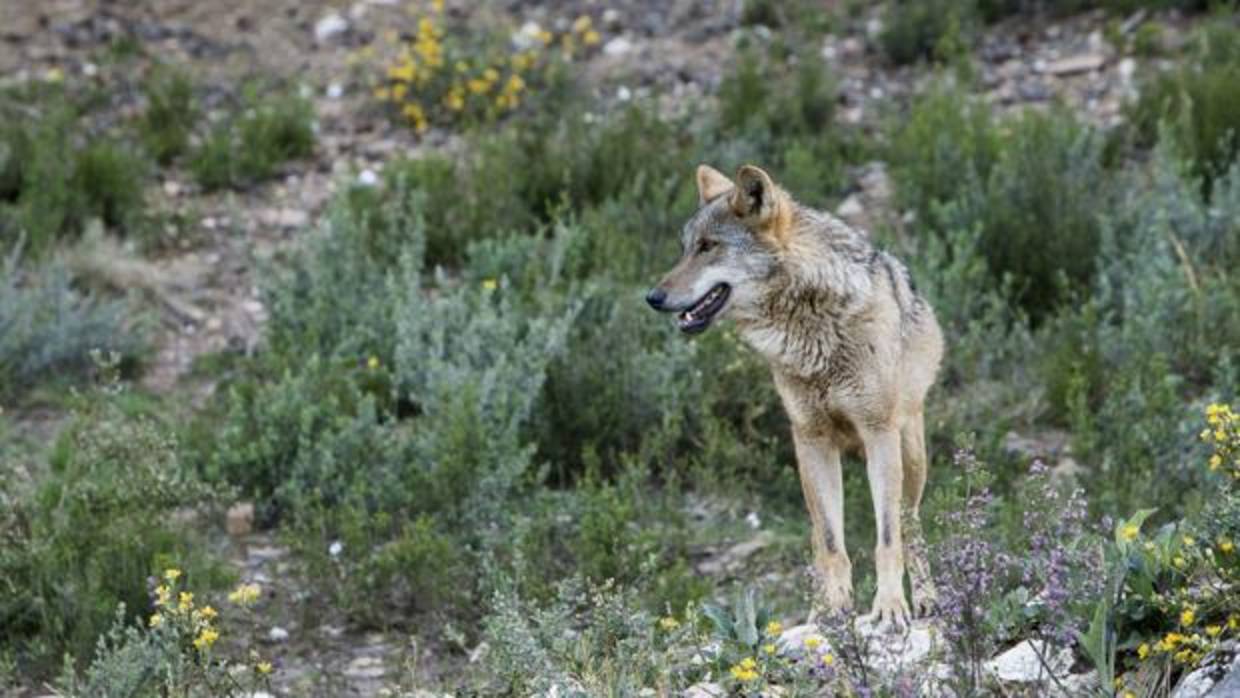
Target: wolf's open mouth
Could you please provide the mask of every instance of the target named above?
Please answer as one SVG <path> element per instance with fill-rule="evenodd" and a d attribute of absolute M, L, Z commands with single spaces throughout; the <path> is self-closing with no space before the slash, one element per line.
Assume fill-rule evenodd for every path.
<path fill-rule="evenodd" d="M 708 293 L 686 310 L 677 315 L 677 323 L 680 330 L 685 333 L 694 334 L 705 330 L 716 315 L 722 310 L 730 295 L 730 287 L 725 283 L 720 283 L 713 287 Z"/>

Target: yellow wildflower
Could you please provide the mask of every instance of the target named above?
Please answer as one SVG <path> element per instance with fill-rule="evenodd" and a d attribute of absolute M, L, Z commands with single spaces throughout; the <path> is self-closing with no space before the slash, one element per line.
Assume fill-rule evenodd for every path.
<path fill-rule="evenodd" d="M 511 59 L 511 63 L 514 70 L 520 72 L 532 67 L 535 61 L 534 54 L 527 52 L 522 52 L 513 55 Z"/>
<path fill-rule="evenodd" d="M 371 370 L 377 370 L 380 366 L 380 361 L 378 357 L 373 355 L 368 358 L 367 363 L 367 368 Z"/>
<path fill-rule="evenodd" d="M 1129 690 L 1130 691 L 1124 691 L 1123 695 L 1122 693 L 1122 698 L 1137 698 L 1135 693 Z"/>
<path fill-rule="evenodd" d="M 48 82 L 53 83 L 59 83 L 63 81 L 64 77 L 64 73 L 62 69 L 58 67 L 52 67 L 47 70 L 44 75 L 44 79 Z"/>
<path fill-rule="evenodd" d="M 520 92 L 526 87 L 526 82 L 518 75 L 514 74 L 509 77 L 504 88 L 507 93 L 514 94 Z"/>
<path fill-rule="evenodd" d="M 1185 558 L 1181 556 L 1176 556 L 1173 560 L 1173 565 L 1178 568 L 1182 568 L 1187 565 Z"/>
<path fill-rule="evenodd" d="M 170 568 L 165 571 L 163 575 L 164 579 L 170 583 L 175 582 L 182 574 L 181 570 L 174 568 Z"/>
<path fill-rule="evenodd" d="M 498 283 L 496 279 L 492 278 L 488 278 L 482 280 L 481 284 L 483 289 L 489 291 L 493 291 L 498 287 Z M 674 621 L 676 619 L 670 619 Z"/>
<path fill-rule="evenodd" d="M 1196 543 L 1195 539 L 1191 536 L 1185 535 L 1182 539 L 1184 545 L 1192 547 Z"/>
<path fill-rule="evenodd" d="M 164 620 L 163 614 L 157 613 L 151 615 L 149 621 L 150 627 L 154 628 L 159 627 L 163 624 Z"/>
<path fill-rule="evenodd" d="M 199 617 L 208 622 L 215 619 L 218 615 L 217 611 L 212 606 L 208 605 L 203 607 L 198 610 Z"/>
<path fill-rule="evenodd" d="M 405 82 L 409 82 L 413 81 L 416 75 L 416 64 L 411 60 L 407 60 L 392 66 L 388 68 L 387 74 L 390 79 Z"/>
<path fill-rule="evenodd" d="M 208 627 L 203 629 L 193 643 L 196 648 L 201 651 L 208 649 L 215 643 L 219 636 L 218 632 L 212 628 Z"/>
<path fill-rule="evenodd" d="M 464 96 L 462 92 L 455 88 L 447 93 L 444 98 L 444 105 L 451 111 L 460 111 L 464 109 Z"/>
<path fill-rule="evenodd" d="M 783 628 L 781 623 L 777 621 L 771 621 L 766 625 L 765 630 L 766 634 L 772 636 L 777 636 L 782 632 Z"/>
<path fill-rule="evenodd" d="M 470 92 L 477 95 L 482 94 L 489 90 L 492 83 L 482 79 L 474 78 L 467 81 L 467 87 Z"/>
<path fill-rule="evenodd" d="M 572 26 L 573 31 L 579 33 L 584 33 L 592 28 L 592 18 L 588 15 L 582 15 L 575 20 Z"/>
<path fill-rule="evenodd" d="M 1186 649 L 1181 650 L 1173 655 L 1173 659 L 1177 662 L 1187 664 L 1191 663 L 1195 658 L 1195 653 L 1190 649 L 1186 648 Z"/>
<path fill-rule="evenodd" d="M 1209 458 L 1209 469 L 1212 471 L 1218 470 L 1222 464 L 1222 460 L 1221 455 L 1216 453 Z"/>
<path fill-rule="evenodd" d="M 1210 625 L 1205 628 L 1205 631 L 1208 637 L 1214 638 L 1218 637 L 1222 632 L 1223 629 L 1221 625 L 1214 624 L 1216 625 Z"/>
<path fill-rule="evenodd" d="M 432 0 L 431 4 L 433 9 L 437 13 L 444 13 L 445 4 L 444 0 Z"/>
<path fill-rule="evenodd" d="M 537 33 L 536 38 L 544 45 L 548 45 L 553 41 L 553 36 L 551 32 L 547 30 L 543 29 Z"/>
<path fill-rule="evenodd" d="M 386 87 L 377 87 L 374 91 L 375 98 L 381 101 L 387 101 L 391 99 L 391 90 Z"/>
<path fill-rule="evenodd" d="M 171 601 L 171 590 L 166 585 L 159 585 L 156 589 L 156 606 L 165 606 Z"/>
<path fill-rule="evenodd" d="M 833 655 L 829 653 L 822 655 L 821 660 L 824 665 L 829 666 L 834 665 L 835 659 Z"/>
<path fill-rule="evenodd" d="M 1181 625 L 1188 626 L 1192 625 L 1195 619 L 1195 611 L 1191 608 L 1185 608 L 1181 613 L 1179 618 Z"/>
<path fill-rule="evenodd" d="M 598 45 L 601 41 L 601 36 L 597 31 L 590 29 L 583 34 L 582 39 L 583 44 L 588 47 Z"/>
<path fill-rule="evenodd" d="M 777 650 L 776 645 L 772 643 L 768 643 L 762 646 L 762 651 L 768 655 L 774 655 Z"/>
<path fill-rule="evenodd" d="M 228 595 L 228 600 L 232 603 L 243 606 L 247 606 L 252 604 L 257 601 L 261 593 L 261 587 L 257 584 L 242 584 Z"/>
<path fill-rule="evenodd" d="M 1234 615 L 1228 618 L 1227 625 L 1228 629 L 1233 630 L 1240 629 L 1240 617 L 1234 616 Z"/>
<path fill-rule="evenodd" d="M 1219 538 L 1218 545 L 1219 550 L 1224 553 L 1230 553 L 1234 551 L 1235 547 L 1233 541 L 1229 538 L 1224 536 Z"/>
<path fill-rule="evenodd" d="M 1150 652 L 1150 648 L 1148 644 L 1143 642 L 1137 647 L 1137 652 L 1139 659 L 1144 660 L 1149 656 Z"/>
<path fill-rule="evenodd" d="M 679 622 L 675 617 L 668 616 L 660 619 L 659 624 L 664 631 L 671 632 L 680 626 Z M 483 285 L 485 289 L 487 286 L 487 282 L 489 281 L 493 284 L 495 280 L 487 279 L 489 280 L 484 280 Z"/>
<path fill-rule="evenodd" d="M 255 664 L 255 671 L 262 676 L 266 676 L 271 674 L 273 670 L 272 664 L 268 661 L 263 661 Z"/>
<path fill-rule="evenodd" d="M 1175 632 L 1168 632 L 1162 641 L 1167 648 L 1173 648 L 1184 640 L 1184 636 Z"/>
<path fill-rule="evenodd" d="M 407 85 L 403 83 L 398 83 L 391 88 L 391 96 L 393 101 L 398 102 L 403 101 L 408 91 Z"/>
<path fill-rule="evenodd" d="M 746 682 L 754 680 L 758 678 L 757 665 L 755 660 L 751 657 L 747 657 L 737 664 L 730 668 L 730 672 L 734 679 L 742 682 Z"/>
<path fill-rule="evenodd" d="M 489 67 L 483 71 L 483 79 L 491 83 L 497 82 L 500 76 L 498 71 L 495 68 Z"/>
<path fill-rule="evenodd" d="M 1139 526 L 1135 524 L 1130 523 L 1123 526 L 1121 530 L 1121 539 L 1127 542 L 1130 542 L 1136 539 L 1139 534 Z"/>
<path fill-rule="evenodd" d="M 186 611 L 193 607 L 193 594 L 190 592 L 180 592 L 179 598 L 178 609 L 181 611 Z"/>
<path fill-rule="evenodd" d="M 811 651 L 815 650 L 819 647 L 821 643 L 821 639 L 816 636 L 812 636 L 805 638 L 804 645 L 807 649 Z"/>

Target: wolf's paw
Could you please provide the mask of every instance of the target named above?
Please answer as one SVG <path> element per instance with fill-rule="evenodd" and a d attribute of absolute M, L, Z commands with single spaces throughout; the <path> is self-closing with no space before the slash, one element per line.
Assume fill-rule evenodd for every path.
<path fill-rule="evenodd" d="M 881 631 L 902 633 L 910 627 L 910 613 L 909 608 L 902 594 L 881 594 L 876 597 L 871 613 L 863 617 L 863 622 L 877 628 Z"/>
<path fill-rule="evenodd" d="M 912 611 L 915 618 L 922 618 L 932 616 L 937 612 L 938 602 L 937 590 L 933 582 L 927 581 L 914 584 L 912 590 Z"/>

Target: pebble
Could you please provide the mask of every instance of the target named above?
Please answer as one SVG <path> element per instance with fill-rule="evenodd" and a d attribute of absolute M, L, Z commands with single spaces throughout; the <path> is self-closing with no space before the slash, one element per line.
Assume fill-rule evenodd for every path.
<path fill-rule="evenodd" d="M 288 640 L 289 636 L 289 632 L 284 628 L 277 626 L 273 626 L 268 633 L 268 641 L 275 643 L 282 643 Z"/>
<path fill-rule="evenodd" d="M 317 41 L 321 42 L 325 42 L 346 31 L 349 27 L 349 23 L 344 17 L 337 13 L 330 13 L 321 18 L 314 26 L 314 34 Z"/>
<path fill-rule="evenodd" d="M 632 51 L 633 45 L 631 41 L 622 36 L 617 36 L 608 41 L 603 48 L 604 55 L 615 57 L 625 55 Z"/>
<path fill-rule="evenodd" d="M 378 185 L 380 181 L 379 176 L 371 169 L 367 168 L 362 170 L 358 175 L 357 180 L 358 185 L 365 187 L 374 187 Z"/>

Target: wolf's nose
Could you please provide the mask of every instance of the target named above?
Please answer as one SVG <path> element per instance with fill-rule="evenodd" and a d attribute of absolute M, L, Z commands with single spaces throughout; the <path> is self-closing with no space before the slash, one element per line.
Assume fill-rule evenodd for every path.
<path fill-rule="evenodd" d="M 646 298 L 647 303 L 655 310 L 661 310 L 666 300 L 667 293 L 659 288 L 652 289 L 647 295 Z"/>

